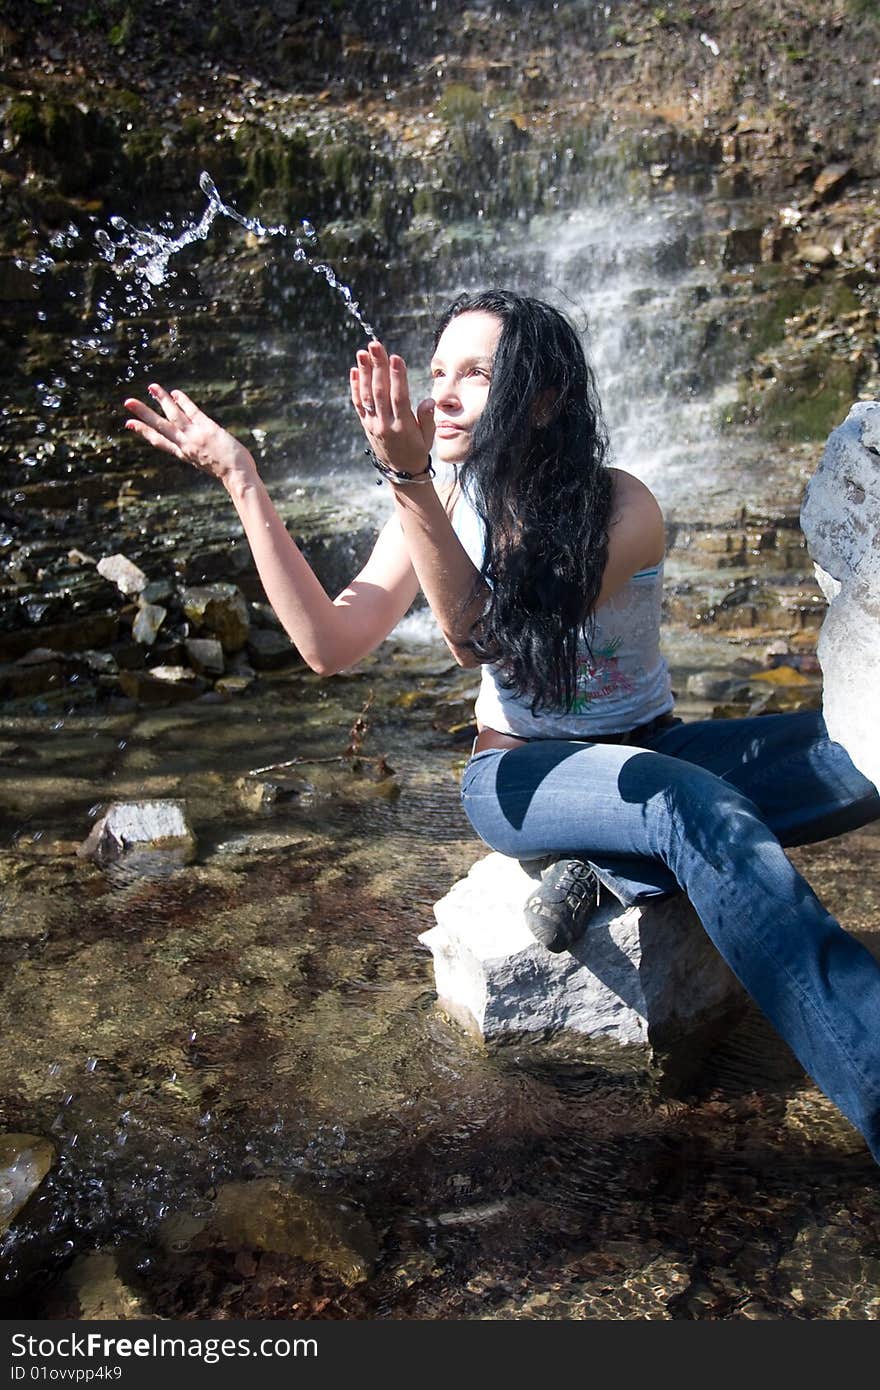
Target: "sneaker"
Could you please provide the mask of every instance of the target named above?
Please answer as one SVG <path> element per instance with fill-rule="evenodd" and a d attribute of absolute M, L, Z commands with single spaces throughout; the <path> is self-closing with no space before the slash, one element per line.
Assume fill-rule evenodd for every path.
<path fill-rule="evenodd" d="M 559 953 L 573 945 L 584 933 L 592 915 L 599 903 L 601 884 L 591 867 L 584 860 L 573 858 L 550 859 L 542 871 L 540 886 L 528 899 L 525 906 L 525 922 L 535 937 L 550 952 Z"/>

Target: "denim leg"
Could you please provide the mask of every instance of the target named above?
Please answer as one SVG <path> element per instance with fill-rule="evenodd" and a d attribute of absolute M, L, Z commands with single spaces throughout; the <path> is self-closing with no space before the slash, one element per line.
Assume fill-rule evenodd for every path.
<path fill-rule="evenodd" d="M 470 761 L 462 781 L 462 804 L 477 833 L 495 850 L 524 860 L 551 851 L 581 855 L 593 862 L 647 860 L 666 869 L 688 896 L 717 949 L 816 1082 L 863 1134 L 880 1162 L 880 966 L 858 941 L 840 928 L 793 867 L 757 806 L 730 782 L 684 759 L 616 745 L 581 745 L 545 739 L 508 752 L 488 751 Z"/>
<path fill-rule="evenodd" d="M 873 783 L 857 770 L 843 746 L 830 739 L 820 710 L 737 719 L 707 720 L 677 725 L 649 741 L 652 750 L 696 764 L 724 779 L 744 793 L 758 808 L 766 823 L 785 847 L 811 843 L 863 826 L 880 817 L 880 795 Z M 640 902 L 676 891 L 677 887 L 665 866 L 638 864 L 611 856 L 592 864 L 605 885 L 624 903 Z"/>
<path fill-rule="evenodd" d="M 650 746 L 656 751 L 686 760 L 715 773 L 742 791 L 759 809 L 765 820 L 784 846 L 812 843 L 860 827 L 880 817 L 880 796 L 874 784 L 858 771 L 843 746 L 830 739 L 820 710 L 728 720 L 708 720 L 678 725 L 660 735 Z"/>

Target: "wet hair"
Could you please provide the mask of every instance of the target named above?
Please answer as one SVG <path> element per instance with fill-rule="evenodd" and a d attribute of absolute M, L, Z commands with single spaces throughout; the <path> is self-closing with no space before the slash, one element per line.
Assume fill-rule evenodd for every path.
<path fill-rule="evenodd" d="M 529 699 L 533 715 L 544 709 L 571 709 L 576 696 L 580 640 L 591 641 L 594 613 L 606 565 L 613 485 L 606 461 L 608 443 L 594 375 L 577 332 L 564 315 L 543 301 L 505 290 L 493 290 L 458 296 L 441 315 L 434 346 L 450 321 L 461 314 L 478 310 L 497 316 L 502 324 L 486 403 L 473 432 L 469 452 L 459 471 L 460 482 L 485 527 L 485 550 L 480 576 L 492 587 L 487 606 L 469 641 L 479 660 L 497 663 L 503 684 L 519 698 Z"/>

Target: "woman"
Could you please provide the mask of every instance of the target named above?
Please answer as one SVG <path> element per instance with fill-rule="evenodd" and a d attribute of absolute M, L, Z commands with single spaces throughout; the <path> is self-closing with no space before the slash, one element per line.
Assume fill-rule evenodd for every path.
<path fill-rule="evenodd" d="M 249 453 L 181 393 L 149 388 L 162 414 L 128 399 L 129 426 L 150 443 L 211 473 L 225 484 L 241 519 L 270 603 L 309 666 L 326 675 L 352 664 L 387 636 L 422 588 L 456 661 L 482 667 L 475 747 L 462 780 L 463 806 L 480 838 L 501 853 L 546 864 L 528 911 L 529 926 L 550 949 L 561 950 L 586 928 L 597 881 L 628 903 L 683 888 L 722 955 L 816 1081 L 862 1133 L 880 1162 L 880 964 L 830 917 L 789 862 L 781 846 L 810 842 L 868 822 L 880 814 L 879 795 L 813 713 L 685 724 L 673 716 L 667 669 L 658 650 L 664 528 L 659 506 L 641 481 L 605 463 L 606 444 L 593 377 L 576 334 L 560 313 L 539 301 L 502 291 L 455 300 L 441 320 L 432 361 L 432 396 L 412 410 L 404 361 L 374 341 L 358 353 L 350 390 L 375 466 L 391 482 L 395 508 L 363 570 L 334 601 L 326 594 L 275 512 Z M 454 483 L 435 488 L 431 454 L 453 468 Z"/>

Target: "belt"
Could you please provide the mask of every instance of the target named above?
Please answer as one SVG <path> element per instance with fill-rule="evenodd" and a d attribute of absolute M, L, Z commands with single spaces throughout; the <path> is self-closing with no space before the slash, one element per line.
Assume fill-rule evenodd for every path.
<path fill-rule="evenodd" d="M 597 743 L 640 746 L 641 741 L 664 729 L 683 722 L 672 711 L 657 717 L 632 729 L 618 733 L 608 734 L 595 734 L 588 738 L 577 738 L 566 735 L 559 736 L 561 741 L 582 742 L 586 744 Z M 539 739 L 529 739 L 508 734 L 489 728 L 484 728 L 477 735 L 474 741 L 471 755 L 491 749 L 509 750 L 522 746 L 531 741 L 543 741 Z"/>

